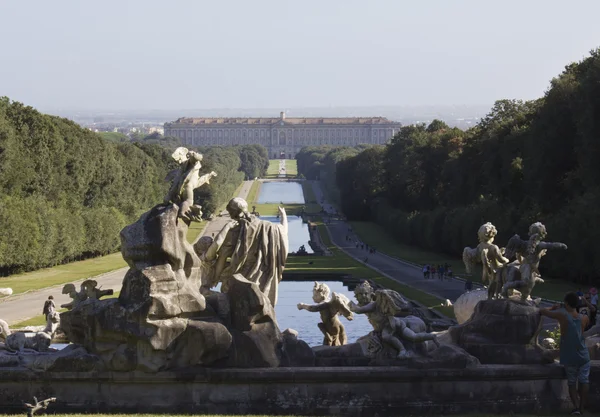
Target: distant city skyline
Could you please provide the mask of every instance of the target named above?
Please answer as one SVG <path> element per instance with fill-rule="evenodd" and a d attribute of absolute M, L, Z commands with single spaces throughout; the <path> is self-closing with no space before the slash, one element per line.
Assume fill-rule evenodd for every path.
<path fill-rule="evenodd" d="M 109 0 L 83 2 L 72 0 L 53 2 L 34 0 L 26 2 L 2 2 L 0 36 L 4 39 L 0 72 L 0 94 L 48 112 L 81 111 L 170 111 L 190 109 L 280 109 L 407 106 L 490 105 L 501 98 L 530 100 L 543 96 L 550 83 L 569 63 L 581 60 L 600 45 L 600 26 L 596 21 L 600 11 L 600 1 L 582 0 L 568 5 L 558 0 L 483 2 L 479 0 L 432 1 L 384 0 L 376 2 L 341 0 L 291 2 L 272 0 L 214 2 L 210 1 Z"/>

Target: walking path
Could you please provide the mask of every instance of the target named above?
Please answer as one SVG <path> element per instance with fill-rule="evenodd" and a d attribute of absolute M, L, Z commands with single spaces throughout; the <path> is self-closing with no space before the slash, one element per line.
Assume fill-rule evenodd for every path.
<path fill-rule="evenodd" d="M 3 298 L 0 304 L 0 318 L 10 324 L 17 323 L 42 314 L 42 310 L 45 300 L 51 295 L 53 295 L 56 306 L 70 302 L 71 298 L 67 295 L 61 294 L 64 283 L 58 286 L 51 287 Z M 99 276 L 93 277 L 103 289 L 112 289 L 116 292 L 121 290 L 123 279 L 129 267 L 126 267 L 103 274 Z M 203 236 L 212 236 L 213 232 L 216 235 L 230 219 L 229 214 L 225 214 L 219 217 L 216 217 L 208 223 L 203 232 Z M 253 181 L 245 181 L 236 197 L 247 198 L 249 192 Z M 84 279 L 73 282 L 77 289 Z"/>
<path fill-rule="evenodd" d="M 331 221 L 326 224 L 332 242 L 342 250 L 357 260 L 369 266 L 391 279 L 442 299 L 447 299 L 454 303 L 458 297 L 465 292 L 463 280 L 455 279 L 450 280 L 428 279 L 423 278 L 422 266 L 403 261 L 378 252 L 370 253 L 365 249 L 356 246 L 356 236 L 351 231 L 351 225 L 344 221 L 340 220 L 336 209 L 325 200 L 320 185 L 317 181 L 311 181 L 317 200 L 321 202 L 324 210 L 328 215 L 332 216 Z M 556 327 L 556 323 L 545 318 L 543 327 L 547 329 Z M 352 241 L 346 240 L 346 236 L 350 236 Z M 545 306 L 550 306 L 550 303 L 541 303 Z"/>

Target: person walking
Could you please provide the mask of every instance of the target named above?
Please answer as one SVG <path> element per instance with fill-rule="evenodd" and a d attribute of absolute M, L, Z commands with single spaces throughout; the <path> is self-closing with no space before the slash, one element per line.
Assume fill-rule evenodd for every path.
<path fill-rule="evenodd" d="M 428 270 L 429 266 L 428 265 L 424 265 L 422 270 L 424 279 L 427 279 L 428 278 L 429 268 Z"/>
<path fill-rule="evenodd" d="M 54 298 L 51 294 L 45 302 L 43 308 L 43 314 L 46 320 L 48 320 L 48 315 L 55 311 L 56 307 L 54 302 Z"/>
<path fill-rule="evenodd" d="M 590 356 L 583 336 L 583 332 L 589 321 L 589 318 L 578 313 L 576 309 L 579 301 L 579 297 L 575 292 L 570 292 L 565 295 L 563 304 L 559 304 L 549 308 L 539 310 L 541 315 L 558 321 L 560 328 L 560 363 L 564 366 L 566 373 L 570 398 L 575 408 L 570 415 L 581 415 L 585 406 L 589 390 Z"/>

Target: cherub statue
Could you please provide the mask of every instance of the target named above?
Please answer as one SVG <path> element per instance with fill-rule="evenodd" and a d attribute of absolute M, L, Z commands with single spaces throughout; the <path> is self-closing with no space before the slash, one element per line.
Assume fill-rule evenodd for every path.
<path fill-rule="evenodd" d="M 74 284 L 70 283 L 63 286 L 62 294 L 68 294 L 72 300 L 70 303 L 65 304 L 61 305 L 61 308 L 65 308 L 71 310 L 81 303 L 87 299 L 87 295 L 82 283 L 81 289 L 78 293 Z"/>
<path fill-rule="evenodd" d="M 174 152 L 172 156 L 175 161 L 180 164 L 180 168 L 170 172 L 167 176 L 166 180 L 172 180 L 172 184 L 169 191 L 164 200 L 165 204 L 173 203 L 179 205 L 179 209 L 178 216 L 188 223 L 192 221 L 200 221 L 202 216 L 201 207 L 194 204 L 194 199 L 193 190 L 203 185 L 209 183 L 210 179 L 218 175 L 213 171 L 204 175 L 200 175 L 201 162 L 203 158 L 202 154 L 189 150 L 184 147 L 179 147 Z"/>
<path fill-rule="evenodd" d="M 517 233 L 509 241 L 506 248 L 505 255 L 509 258 L 515 257 L 517 261 L 510 265 L 518 266 L 518 273 L 516 267 L 512 268 L 512 273 L 502 274 L 506 280 L 502 288 L 502 294 L 505 298 L 509 296 L 508 292 L 513 289 L 518 289 L 521 293 L 521 297 L 523 301 L 528 300 L 535 284 L 544 282 L 539 271 L 539 264 L 542 257 L 546 254 L 548 249 L 567 249 L 567 245 L 559 242 L 544 242 L 543 239 L 548 235 L 545 227 L 541 222 L 536 222 L 531 225 L 529 229 L 529 240 L 523 241 Z"/>
<path fill-rule="evenodd" d="M 31 417 L 39 411 L 45 412 L 48 408 L 49 404 L 56 401 L 56 397 L 52 397 L 42 401 L 38 401 L 36 397 L 33 397 L 34 403 L 35 404 L 24 403 L 25 407 L 27 407 L 27 417 Z"/>
<path fill-rule="evenodd" d="M 358 314 L 367 314 L 369 321 L 373 326 L 375 335 L 398 352 L 397 358 L 411 357 L 411 353 L 407 350 L 401 340 L 417 344 L 421 344 L 429 340 L 440 346 L 437 337 L 433 334 L 425 332 L 427 327 L 424 321 L 418 317 L 409 315 L 412 310 L 408 301 L 395 291 L 387 289 L 374 291 L 367 281 L 355 288 L 355 295 L 359 304 L 358 306 L 351 301 L 350 310 Z"/>
<path fill-rule="evenodd" d="M 310 312 L 320 312 L 322 322 L 317 324 L 324 336 L 323 345 L 332 346 L 340 346 L 347 343 L 347 336 L 344 328 L 337 315 L 341 315 L 349 320 L 353 320 L 353 314 L 349 308 L 350 300 L 342 294 L 332 293 L 330 298 L 330 289 L 326 284 L 315 282 L 313 289 L 313 301 L 318 304 L 311 305 L 300 303 L 296 306 L 300 310 L 306 310 Z"/>
<path fill-rule="evenodd" d="M 479 227 L 478 235 L 479 245 L 475 248 L 465 247 L 463 251 L 463 260 L 467 273 L 471 274 L 476 263 L 481 263 L 483 267 L 482 278 L 483 283 L 488 286 L 488 298 L 493 298 L 498 295 L 500 288 L 496 281 L 496 273 L 499 268 L 509 262 L 509 259 L 505 258 L 501 249 L 493 243 L 494 239 L 497 234 L 497 230 L 492 223 L 488 222 Z"/>
<path fill-rule="evenodd" d="M 84 281 L 81 285 L 82 290 L 85 292 L 86 298 L 88 300 L 98 300 L 104 296 L 111 295 L 115 292 L 111 289 L 104 290 L 97 288 L 98 284 L 96 280 L 89 279 Z"/>

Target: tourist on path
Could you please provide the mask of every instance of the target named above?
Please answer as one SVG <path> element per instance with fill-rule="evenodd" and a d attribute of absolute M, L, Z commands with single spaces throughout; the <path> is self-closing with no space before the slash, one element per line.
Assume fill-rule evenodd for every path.
<path fill-rule="evenodd" d="M 43 309 L 43 314 L 46 320 L 48 320 L 48 315 L 54 312 L 56 309 L 54 301 L 54 296 L 50 295 L 47 300 L 44 304 Z"/>
<path fill-rule="evenodd" d="M 570 397 L 575 407 L 571 415 L 581 415 L 586 402 L 589 389 L 590 357 L 583 334 L 584 328 L 588 325 L 589 318 L 578 313 L 576 309 L 579 301 L 579 296 L 575 293 L 571 292 L 566 294 L 562 305 L 556 305 L 548 309 L 540 309 L 540 315 L 558 320 L 560 328 L 560 362 L 565 368 L 567 376 Z"/>

